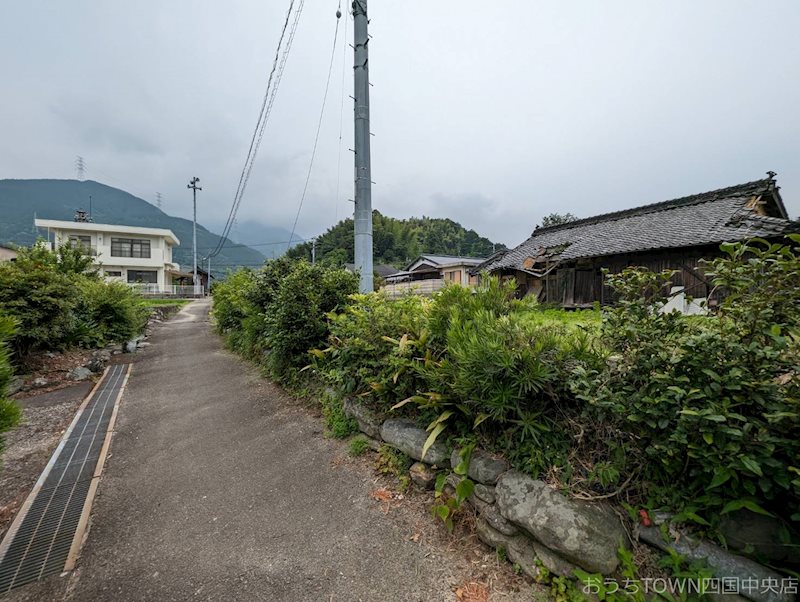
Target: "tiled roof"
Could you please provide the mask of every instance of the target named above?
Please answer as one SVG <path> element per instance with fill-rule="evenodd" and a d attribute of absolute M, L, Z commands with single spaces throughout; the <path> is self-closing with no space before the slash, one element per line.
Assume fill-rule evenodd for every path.
<path fill-rule="evenodd" d="M 563 261 L 660 249 L 699 246 L 758 237 L 775 237 L 788 230 L 792 223 L 784 218 L 760 216 L 746 206 L 753 197 L 762 194 L 772 196 L 775 181 L 770 178 L 736 186 L 673 200 L 607 214 L 545 228 L 537 228 L 528 240 L 498 257 L 489 258 L 479 269 L 492 271 L 505 268 L 522 269 L 526 259 L 539 256 L 557 258 Z M 785 215 L 785 210 L 777 194 L 772 206 L 775 212 Z"/>
<path fill-rule="evenodd" d="M 425 254 L 414 260 L 413 264 L 419 259 L 424 259 L 438 266 L 447 265 L 453 265 L 457 264 L 462 265 L 477 265 L 481 263 L 485 260 L 484 258 L 466 257 L 439 255 L 429 255 Z"/>

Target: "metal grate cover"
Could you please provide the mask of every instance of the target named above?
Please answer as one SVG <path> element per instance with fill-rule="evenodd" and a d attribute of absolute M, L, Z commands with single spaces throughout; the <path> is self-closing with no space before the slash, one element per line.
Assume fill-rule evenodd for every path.
<path fill-rule="evenodd" d="M 0 596 L 14 588 L 62 571 L 67 560 L 106 436 L 117 398 L 125 380 L 129 364 L 118 364 L 110 367 L 93 396 L 74 424 L 69 434 L 51 458 L 49 471 L 16 532 L 6 534 L 11 538 L 5 553 L 0 561 Z"/>

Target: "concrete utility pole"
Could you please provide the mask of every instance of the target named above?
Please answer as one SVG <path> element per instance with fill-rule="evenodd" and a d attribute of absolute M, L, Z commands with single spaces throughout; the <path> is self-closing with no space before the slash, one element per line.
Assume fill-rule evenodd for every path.
<path fill-rule="evenodd" d="M 316 247 L 317 241 L 316 237 L 312 239 L 312 262 L 310 263 L 315 264 L 316 262 Z"/>
<path fill-rule="evenodd" d="M 210 254 L 207 259 L 208 259 L 207 284 L 207 292 L 210 293 L 211 279 L 211 260 L 212 258 Z"/>
<path fill-rule="evenodd" d="M 373 291 L 373 246 L 371 184 L 369 97 L 368 44 L 369 40 L 368 31 L 367 0 L 354 0 L 352 5 L 354 18 L 354 54 L 355 172 L 355 213 L 354 218 L 355 240 L 354 246 L 355 268 L 360 274 L 360 292 L 368 293 Z"/>
<path fill-rule="evenodd" d="M 193 190 L 193 285 L 196 287 L 198 283 L 197 270 L 197 244 L 196 225 L 197 221 L 196 202 L 196 192 L 203 189 L 197 185 L 199 178 L 193 177 L 187 187 Z"/>

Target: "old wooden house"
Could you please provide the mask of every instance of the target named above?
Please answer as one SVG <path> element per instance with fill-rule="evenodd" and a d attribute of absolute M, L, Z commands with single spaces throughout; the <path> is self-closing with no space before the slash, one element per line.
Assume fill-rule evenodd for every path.
<path fill-rule="evenodd" d="M 566 308 L 590 307 L 595 303 L 613 303 L 613 292 L 604 282 L 602 272 L 604 268 L 615 274 L 628 266 L 642 266 L 654 271 L 676 270 L 672 285 L 684 288 L 685 294 L 696 298 L 707 297 L 713 286 L 704 275 L 701 260 L 719 256 L 721 242 L 748 240 L 755 237 L 778 239 L 797 226 L 789 219 L 771 171 L 768 178 L 722 189 L 606 214 L 548 227 L 537 227 L 530 237 L 517 247 L 492 257 L 476 268 L 475 272 L 486 272 L 517 280 L 520 295 L 534 294 L 543 302 L 558 304 Z"/>

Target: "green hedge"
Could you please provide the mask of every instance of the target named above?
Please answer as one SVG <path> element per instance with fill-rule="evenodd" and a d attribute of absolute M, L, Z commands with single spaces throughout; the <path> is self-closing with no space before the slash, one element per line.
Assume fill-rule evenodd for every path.
<path fill-rule="evenodd" d="M 341 396 L 348 396 L 388 413 L 407 414 L 427 424 L 432 437 L 450 437 L 505 453 L 519 469 L 581 494 L 623 500 L 635 506 L 674 511 L 684 520 L 714 526 L 724 514 L 743 508 L 780 517 L 791 532 L 800 520 L 800 376 L 797 372 L 800 338 L 800 237 L 782 246 L 755 241 L 748 245 L 724 245 L 727 256 L 711 263 L 706 272 L 726 294 L 715 314 L 701 317 L 654 311 L 669 293 L 668 274 L 654 274 L 633 268 L 607 278 L 622 301 L 608 310 L 569 313 L 514 299 L 513 286 L 488 277 L 475 291 L 454 284 L 429 299 L 410 297 L 391 302 L 379 294 L 353 295 L 355 280 L 320 267 L 287 261 L 271 262 L 262 272 L 237 272 L 214 293 L 218 328 L 243 351 L 261 359 L 279 379 L 311 364 L 302 374 L 320 376 Z"/>
<path fill-rule="evenodd" d="M 324 343 L 328 336 L 328 313 L 342 309 L 349 301 L 349 296 L 357 291 L 357 276 L 345 270 L 316 264 L 281 259 L 269 262 L 259 271 L 241 270 L 230 275 L 225 281 L 217 283 L 214 288 L 214 316 L 218 330 L 225 335 L 230 346 L 235 350 L 263 364 L 274 378 L 287 382 L 293 381 L 309 360 L 308 350 Z"/>
<path fill-rule="evenodd" d="M 17 327 L 9 342 L 17 358 L 24 359 L 31 351 L 61 349 L 74 346 L 97 347 L 113 342 L 125 342 L 144 328 L 148 313 L 140 297 L 124 284 L 104 282 L 91 268 L 91 259 L 81 254 L 80 250 L 66 246 L 53 253 L 41 245 L 28 249 L 20 249 L 17 261 L 0 263 L 0 310 L 15 320 Z"/>

